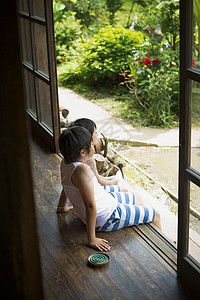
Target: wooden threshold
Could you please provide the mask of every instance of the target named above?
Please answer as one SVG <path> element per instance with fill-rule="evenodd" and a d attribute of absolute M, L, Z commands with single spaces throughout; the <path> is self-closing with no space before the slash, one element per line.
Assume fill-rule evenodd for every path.
<path fill-rule="evenodd" d="M 87 262 L 89 255 L 99 252 L 88 247 L 84 225 L 73 210 L 70 211 L 66 214 L 56 214 L 56 208 L 61 189 L 60 178 L 60 159 L 58 155 L 50 153 L 45 147 L 39 146 L 36 142 L 32 141 L 31 146 L 33 178 L 34 183 L 35 203 L 37 215 L 38 233 L 40 245 L 40 252 L 45 299 L 106 299 L 182 299 L 195 299 L 195 295 L 185 286 L 178 280 L 175 268 L 171 262 L 174 258 L 172 254 L 168 253 L 166 248 L 160 252 L 153 247 L 153 243 L 147 241 L 149 235 L 153 235 L 152 229 L 145 225 L 134 227 L 125 228 L 114 232 L 102 233 L 97 233 L 97 236 L 107 239 L 111 247 L 111 251 L 108 253 L 110 257 L 110 262 L 108 266 L 98 269 L 88 267 Z M 162 257 L 162 251 L 167 253 L 168 259 Z"/>

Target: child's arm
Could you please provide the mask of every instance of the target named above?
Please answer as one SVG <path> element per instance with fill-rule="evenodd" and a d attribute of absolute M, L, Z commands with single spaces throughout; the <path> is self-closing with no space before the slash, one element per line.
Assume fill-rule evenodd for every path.
<path fill-rule="evenodd" d="M 94 195 L 93 180 L 91 171 L 84 165 L 79 165 L 74 172 L 72 176 L 72 182 L 74 186 L 78 188 L 80 192 L 86 208 L 86 227 L 89 246 L 90 246 L 101 251 L 106 251 L 110 250 L 110 246 L 108 245 L 108 241 L 105 240 L 100 238 L 96 238 L 95 232 L 96 218 L 96 205 L 94 197 Z"/>
<path fill-rule="evenodd" d="M 96 167 L 95 159 L 93 158 L 91 159 L 90 159 L 88 164 L 95 175 L 96 176 L 99 183 L 104 186 L 105 185 L 117 185 L 119 181 L 119 180 L 116 176 L 112 176 L 112 178 L 107 178 L 100 175 L 99 174 Z"/>

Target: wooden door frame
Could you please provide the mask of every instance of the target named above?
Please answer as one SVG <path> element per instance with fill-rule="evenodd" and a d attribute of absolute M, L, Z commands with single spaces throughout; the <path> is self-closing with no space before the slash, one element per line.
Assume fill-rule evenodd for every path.
<path fill-rule="evenodd" d="M 196 261 L 188 254 L 189 240 L 189 235 L 190 191 L 190 181 L 199 186 L 200 186 L 200 173 L 192 168 L 190 167 L 191 155 L 191 94 L 191 80 L 200 82 L 200 72 L 192 68 L 192 48 L 193 26 L 193 0 L 182 0 L 180 3 L 180 118 L 179 153 L 179 197 L 178 220 L 178 243 L 177 272 L 179 277 L 181 278 L 195 290 L 199 292 L 200 272 L 200 264 Z"/>

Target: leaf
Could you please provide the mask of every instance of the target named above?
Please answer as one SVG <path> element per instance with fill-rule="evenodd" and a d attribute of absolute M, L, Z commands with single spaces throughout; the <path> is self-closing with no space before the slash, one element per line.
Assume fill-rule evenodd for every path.
<path fill-rule="evenodd" d="M 56 9 L 58 10 L 62 10 L 66 8 L 65 4 L 61 3 L 57 2 L 59 3 L 56 3 Z"/>

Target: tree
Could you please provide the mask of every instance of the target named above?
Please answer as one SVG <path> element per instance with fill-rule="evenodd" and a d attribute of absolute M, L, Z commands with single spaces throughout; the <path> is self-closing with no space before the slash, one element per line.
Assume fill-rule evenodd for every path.
<path fill-rule="evenodd" d="M 109 11 L 109 15 L 110 23 L 112 26 L 114 22 L 114 17 L 116 12 L 122 7 L 124 1 L 122 0 L 106 0 L 107 8 L 107 10 Z"/>
<path fill-rule="evenodd" d="M 173 50 L 176 50 L 176 42 L 177 38 L 179 35 L 179 1 L 175 0 L 167 0 L 169 1 L 164 0 L 166 1 L 161 1 L 157 8 L 161 13 L 159 20 L 161 31 L 164 36 L 172 47 Z"/>

